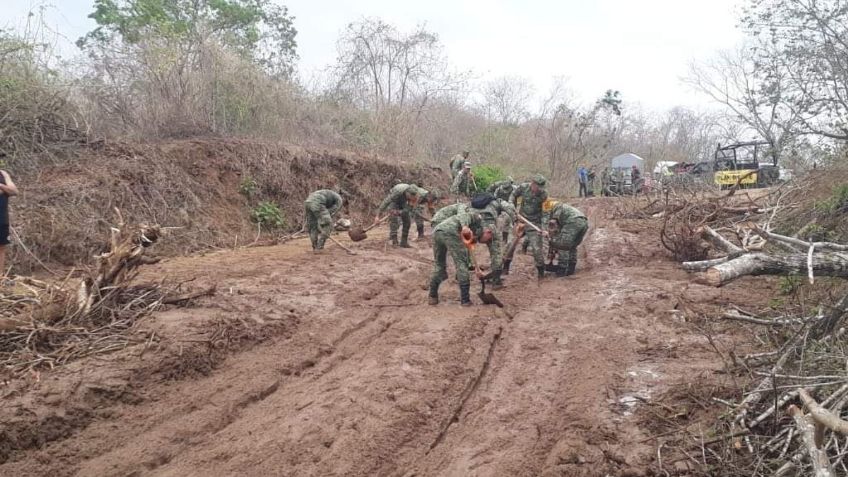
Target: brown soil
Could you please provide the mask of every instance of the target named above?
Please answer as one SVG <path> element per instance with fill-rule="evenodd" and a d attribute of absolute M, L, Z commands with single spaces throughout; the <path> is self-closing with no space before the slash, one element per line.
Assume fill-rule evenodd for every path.
<path fill-rule="evenodd" d="M 148 269 L 142 279 L 194 280 L 190 285 L 198 289 L 218 283 L 218 295 L 199 299 L 192 307 L 159 311 L 148 319 L 147 328 L 156 330 L 158 344 L 142 354 L 140 346 L 1 386 L 0 474 L 21 476 L 232 475 L 529 475 L 651 475 L 657 448 L 638 409 L 677 384 L 709 375 L 721 366 L 706 340 L 683 321 L 684 308 L 710 307 L 751 298 L 745 279 L 719 290 L 695 284 L 661 253 L 655 223 L 607 220 L 608 203 L 602 198 L 582 202 L 592 224 L 575 277 L 535 282 L 530 257 L 518 255 L 505 290 L 495 293 L 507 306 L 460 308 L 455 281 L 443 283 L 441 306 L 426 306 L 426 287 L 432 254 L 426 241 L 411 249 L 384 249 L 385 231 L 374 230 L 366 241 L 351 245 L 358 253 L 353 257 L 331 244 L 321 256 L 308 253 L 308 241 L 171 259 Z"/>
<path fill-rule="evenodd" d="M 156 247 L 156 253 L 171 256 L 222 248 L 232 248 L 259 240 L 257 225 L 250 220 L 251 209 L 263 201 L 279 205 L 287 225 L 280 230 L 261 229 L 265 237 L 299 230 L 303 222 L 303 201 L 310 192 L 322 188 L 342 189 L 354 218 L 376 206 L 390 187 L 401 181 L 417 181 L 428 187 L 446 181 L 447 173 L 431 168 L 361 157 L 341 151 L 312 150 L 281 143 L 243 139 L 197 138 L 147 143 L 99 142 L 84 148 L 75 149 L 74 158 L 60 164 L 50 164 L 15 179 L 22 193 L 12 201 L 12 225 L 24 246 L 11 247 L 11 262 L 17 275 L 44 271 L 34 257 L 56 268 L 89 262 L 91 255 L 101 252 L 102 240 L 115 222 L 114 209 L 119 208 L 127 222 L 156 224 L 174 228 L 170 239 Z M 245 182 L 253 184 L 250 194 L 242 187 Z"/>

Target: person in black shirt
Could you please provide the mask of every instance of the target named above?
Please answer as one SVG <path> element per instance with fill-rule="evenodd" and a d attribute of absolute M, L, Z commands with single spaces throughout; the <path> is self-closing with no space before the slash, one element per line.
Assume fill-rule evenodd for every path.
<path fill-rule="evenodd" d="M 8 172 L 4 170 L 0 170 L 0 276 L 5 276 L 6 271 L 5 266 L 6 245 L 10 243 L 9 237 L 10 233 L 8 206 L 8 198 L 18 194 L 18 190 L 11 178 Z"/>

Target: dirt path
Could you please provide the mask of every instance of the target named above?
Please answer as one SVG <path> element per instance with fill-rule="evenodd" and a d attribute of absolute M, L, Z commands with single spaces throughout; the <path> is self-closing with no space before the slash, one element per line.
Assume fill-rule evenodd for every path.
<path fill-rule="evenodd" d="M 196 278 L 193 287 L 218 283 L 219 295 L 202 299 L 195 308 L 166 310 L 155 315 L 150 324 L 170 345 L 140 358 L 129 352 L 62 368 L 35 384 L 5 393 L 4 415 L 35 415 L 40 430 L 61 429 L 28 445 L 7 449 L 8 460 L 0 468 L 1 475 L 73 475 L 96 476 L 155 475 L 645 475 L 657 448 L 633 416 L 633 409 L 668 386 L 717 366 L 703 339 L 678 323 L 675 308 L 684 289 L 697 292 L 705 300 L 722 300 L 724 292 L 691 285 L 685 274 L 661 257 L 654 234 L 636 224 L 611 222 L 601 214 L 601 200 L 584 204 L 592 224 L 575 277 L 534 281 L 530 257 L 518 256 L 506 290 L 497 293 L 508 308 L 458 307 L 458 290 L 452 279 L 442 286 L 442 306 L 425 306 L 431 253 L 426 242 L 411 250 L 384 249 L 379 239 L 357 244 L 359 253 L 353 257 L 332 246 L 320 257 L 308 253 L 306 242 L 171 260 L 148 272 L 148 277 Z M 224 357 L 198 346 L 211 332 L 231 346 Z"/>

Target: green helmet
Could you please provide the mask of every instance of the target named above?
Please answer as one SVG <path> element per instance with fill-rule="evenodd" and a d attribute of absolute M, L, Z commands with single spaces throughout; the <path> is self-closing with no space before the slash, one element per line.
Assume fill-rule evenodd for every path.
<path fill-rule="evenodd" d="M 533 182 L 542 187 L 546 185 L 546 179 L 543 175 L 539 174 L 536 174 L 533 178 L 532 182 Z"/>

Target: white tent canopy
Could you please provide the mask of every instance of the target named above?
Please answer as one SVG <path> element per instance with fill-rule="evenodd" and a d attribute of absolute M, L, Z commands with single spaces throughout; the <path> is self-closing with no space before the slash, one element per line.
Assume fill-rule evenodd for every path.
<path fill-rule="evenodd" d="M 633 165 L 636 165 L 640 170 L 644 170 L 645 160 L 637 155 L 632 153 L 626 153 L 614 157 L 611 161 L 611 166 L 614 168 L 632 168 Z"/>

